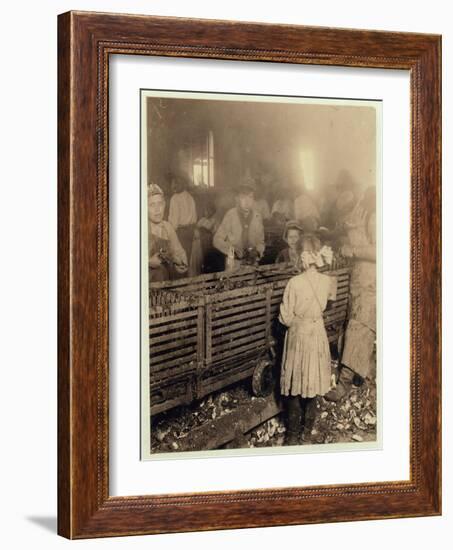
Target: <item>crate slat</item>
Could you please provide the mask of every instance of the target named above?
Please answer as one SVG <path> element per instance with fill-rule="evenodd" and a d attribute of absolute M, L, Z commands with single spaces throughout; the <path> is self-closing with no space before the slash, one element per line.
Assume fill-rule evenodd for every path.
<path fill-rule="evenodd" d="M 265 306 L 265 300 L 261 300 L 251 306 L 247 304 L 243 306 L 236 306 L 233 308 L 223 309 L 213 312 L 213 320 L 222 320 L 223 323 L 225 319 L 229 319 L 233 315 L 250 312 L 251 313 L 257 311 L 261 309 Z"/>
<path fill-rule="evenodd" d="M 164 376 L 167 377 L 167 374 L 171 372 L 173 374 L 173 369 L 176 367 L 183 366 L 182 371 L 187 372 L 196 371 L 196 355 L 197 354 L 193 353 L 186 356 L 176 358 L 171 360 L 167 360 L 163 362 L 158 362 L 150 364 L 150 376 L 156 373 L 160 373 L 160 376 Z"/>
<path fill-rule="evenodd" d="M 348 304 L 348 297 L 346 296 L 342 297 L 341 298 L 331 302 L 331 304 L 330 308 L 325 310 L 326 312 L 331 311 L 331 310 L 336 308 L 343 307 Z"/>
<path fill-rule="evenodd" d="M 179 313 L 166 312 L 165 315 L 157 313 L 150 312 L 150 323 L 152 323 L 156 326 L 162 324 L 170 324 L 174 321 L 191 318 L 191 317 L 196 318 L 197 314 L 197 309 L 192 309 L 192 310 Z"/>
<path fill-rule="evenodd" d="M 242 323 L 242 326 L 247 326 L 247 328 L 242 330 L 235 330 L 227 332 L 225 331 L 220 331 L 220 333 L 213 335 L 213 339 L 214 353 L 216 348 L 222 343 L 236 340 L 242 336 L 250 335 L 250 339 L 252 337 L 251 335 L 256 333 L 265 331 L 267 325 L 265 321 L 257 325 L 251 325 L 247 323 L 246 324 Z"/>
<path fill-rule="evenodd" d="M 260 316 L 265 314 L 266 312 L 265 308 L 260 306 L 258 309 L 251 309 L 247 307 L 244 314 L 241 307 L 241 312 L 238 312 L 238 308 L 235 309 L 234 318 L 234 322 L 248 319 L 252 316 Z M 233 322 L 230 316 L 224 316 L 220 315 L 214 317 L 212 324 L 213 328 L 216 327 L 228 325 Z"/>
<path fill-rule="evenodd" d="M 224 291 L 210 297 L 210 299 L 213 304 L 222 303 L 226 301 L 237 299 L 242 299 L 248 297 L 255 297 L 260 296 L 265 294 L 268 288 L 271 288 L 271 286 L 266 284 L 267 285 L 260 285 L 237 288 L 232 290 Z"/>
<path fill-rule="evenodd" d="M 255 342 L 255 346 L 257 341 L 261 341 L 265 342 L 265 331 L 263 330 L 257 333 L 233 340 L 230 342 L 226 343 L 216 346 L 213 350 L 213 358 L 216 359 L 218 355 L 223 355 L 227 351 L 231 353 L 236 353 L 236 349 L 241 349 L 241 346 L 250 343 L 251 341 Z"/>
<path fill-rule="evenodd" d="M 160 334 L 149 339 L 149 343 L 150 347 L 154 345 L 158 345 L 164 342 L 171 340 L 175 340 L 175 338 L 181 339 L 185 337 L 191 336 L 197 334 L 197 325 L 193 324 L 192 326 L 184 330 L 180 330 L 175 333 L 172 326 L 170 331 L 166 330 L 163 334 Z"/>
<path fill-rule="evenodd" d="M 233 321 L 226 323 L 223 325 L 218 325 L 212 332 L 213 336 L 216 336 L 220 334 L 225 334 L 239 330 L 245 327 L 252 327 L 266 322 L 266 312 L 264 312 L 259 316 L 251 315 L 247 317 L 240 320 L 234 319 L 234 323 Z"/>
<path fill-rule="evenodd" d="M 175 322 L 171 321 L 166 324 L 161 324 L 154 326 L 153 319 L 150 325 L 149 334 L 154 337 L 154 335 L 167 333 L 174 334 L 175 331 L 181 329 L 189 329 L 197 327 L 197 317 L 195 316 L 192 318 L 187 318 L 180 321 Z"/>
<path fill-rule="evenodd" d="M 264 351 L 265 347 L 265 338 L 255 341 L 251 343 L 247 344 L 235 349 L 234 352 L 230 350 L 216 356 L 216 362 L 231 357 L 233 352 L 236 356 L 237 355 L 244 353 L 248 351 L 255 350 L 256 354 L 258 355 Z M 257 344 L 261 341 L 262 342 L 261 346 Z"/>
<path fill-rule="evenodd" d="M 241 307 L 246 305 L 252 307 L 258 304 L 262 303 L 264 304 L 266 300 L 266 294 L 254 294 L 256 295 L 244 296 L 240 296 L 235 299 L 231 298 L 227 301 L 223 302 L 214 302 L 212 305 L 214 312 L 224 311 L 228 309 L 232 309 L 237 306 Z"/>
<path fill-rule="evenodd" d="M 196 355 L 196 346 L 192 345 L 187 347 L 176 350 L 169 353 L 156 355 L 150 352 L 150 363 L 154 364 L 161 363 L 169 359 L 175 358 L 183 355 L 187 355 L 191 353 Z"/>
<path fill-rule="evenodd" d="M 326 325 L 343 320 L 345 320 L 347 316 L 347 312 L 345 311 L 338 311 L 331 315 L 325 315 L 324 317 L 324 321 Z"/>
<path fill-rule="evenodd" d="M 158 354 L 164 351 L 170 350 L 181 349 L 185 348 L 190 344 L 197 342 L 197 335 L 193 334 L 192 336 L 183 338 L 178 334 L 176 334 L 174 339 L 162 344 L 158 345 L 150 346 L 150 354 Z"/>

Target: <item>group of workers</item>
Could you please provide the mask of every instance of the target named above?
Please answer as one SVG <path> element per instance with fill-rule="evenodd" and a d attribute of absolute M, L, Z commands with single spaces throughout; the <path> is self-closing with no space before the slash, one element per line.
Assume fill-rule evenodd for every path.
<path fill-rule="evenodd" d="M 257 264 L 263 257 L 265 249 L 265 225 L 272 222 L 284 228 L 283 238 L 287 245 L 277 255 L 276 262 L 291 262 L 303 272 L 301 244 L 306 236 L 315 235 L 322 244 L 334 244 L 334 248 L 344 257 L 351 258 L 353 263 L 351 275 L 348 323 L 340 363 L 340 374 L 335 388 L 324 395 L 327 399 L 338 400 L 348 393 L 353 384 L 360 385 L 370 373 L 373 361 L 373 353 L 376 335 L 376 198 L 374 186 L 367 188 L 361 196 L 348 184 L 337 184 L 334 196 L 325 202 L 322 213 L 305 188 L 295 194 L 290 188 L 282 186 L 282 194 L 277 197 L 271 208 L 251 177 L 244 178 L 235 190 L 235 206 L 228 208 L 219 216 L 219 209 L 209 208 L 197 219 L 196 202 L 184 177 L 173 176 L 171 183 L 172 191 L 168 211 L 168 221 L 164 219 L 166 211 L 166 202 L 162 188 L 152 182 L 148 188 L 149 272 L 151 282 L 196 275 L 205 271 L 212 255 L 217 258 L 217 270 L 234 270 L 244 265 Z"/>
<path fill-rule="evenodd" d="M 160 186 L 151 183 L 148 188 L 149 253 L 150 282 L 156 282 L 183 276 L 190 277 L 206 272 L 237 269 L 245 264 L 256 264 L 262 259 L 266 247 L 265 238 L 265 226 L 271 224 L 282 228 L 291 219 L 297 220 L 304 231 L 314 231 L 319 227 L 321 219 L 318 207 L 308 193 L 303 190 L 293 199 L 290 188 L 282 186 L 281 193 L 270 208 L 267 200 L 252 178 L 248 175 L 235 189 L 234 206 L 223 208 L 220 199 L 215 209 L 210 201 L 203 208 L 198 209 L 193 194 L 189 192 L 187 179 L 180 175 L 172 175 L 170 184 L 172 192 L 166 216 L 166 203 L 164 193 Z M 202 210 L 201 215 L 197 217 L 197 210 Z"/>

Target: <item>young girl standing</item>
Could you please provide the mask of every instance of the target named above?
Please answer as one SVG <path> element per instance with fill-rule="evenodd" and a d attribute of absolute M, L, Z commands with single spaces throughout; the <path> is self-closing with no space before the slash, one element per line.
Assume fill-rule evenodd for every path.
<path fill-rule="evenodd" d="M 288 419 L 286 445 L 294 445 L 300 443 L 305 417 L 305 411 L 309 400 L 319 395 L 325 395 L 331 387 L 331 359 L 328 340 L 324 324 L 323 315 L 328 300 L 336 300 L 336 278 L 318 272 L 317 268 L 332 262 L 332 250 L 327 247 L 322 247 L 318 238 L 307 234 L 301 238 L 302 253 L 301 258 L 304 272 L 290 279 L 285 289 L 279 315 L 280 322 L 288 327 L 285 339 L 280 383 L 282 396 L 285 396 Z"/>

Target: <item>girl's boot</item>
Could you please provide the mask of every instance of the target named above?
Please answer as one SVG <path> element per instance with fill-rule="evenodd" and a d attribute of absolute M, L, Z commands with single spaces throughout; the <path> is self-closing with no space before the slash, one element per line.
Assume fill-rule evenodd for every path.
<path fill-rule="evenodd" d="M 302 431 L 302 406 L 300 396 L 289 396 L 286 398 L 287 402 L 287 430 L 285 440 L 285 445 L 296 445 L 300 444 L 300 439 Z"/>

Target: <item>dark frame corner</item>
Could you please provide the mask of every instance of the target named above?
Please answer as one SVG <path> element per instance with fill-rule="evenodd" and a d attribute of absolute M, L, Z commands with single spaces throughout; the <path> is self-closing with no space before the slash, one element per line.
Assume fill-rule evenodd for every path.
<path fill-rule="evenodd" d="M 58 533 L 68 538 L 80 538 L 312 523 L 436 515 L 441 513 L 441 71 L 441 37 L 436 35 L 312 27 L 80 12 L 68 12 L 58 17 L 58 461 Z M 279 489 L 124 497 L 110 497 L 108 489 L 108 169 L 108 92 L 109 58 L 110 54 L 189 57 L 396 69 L 410 70 L 411 90 L 411 421 L 410 481 Z"/>

